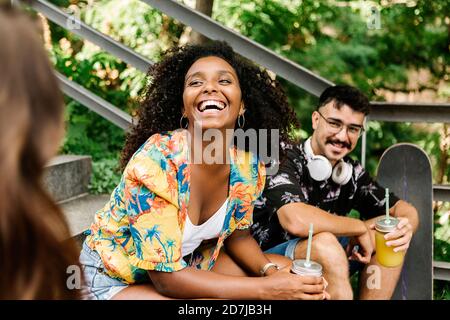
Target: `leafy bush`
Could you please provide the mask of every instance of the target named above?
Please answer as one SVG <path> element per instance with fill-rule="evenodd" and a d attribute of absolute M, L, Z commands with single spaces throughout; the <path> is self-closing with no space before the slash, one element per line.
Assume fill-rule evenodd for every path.
<path fill-rule="evenodd" d="M 433 286 L 434 291 L 433 298 L 436 300 L 450 300 L 450 282 L 446 281 L 439 280 L 435 280 L 433 281 L 434 287 Z"/>
<path fill-rule="evenodd" d="M 91 182 L 89 189 L 91 193 L 98 194 L 110 193 L 117 185 L 119 182 L 121 173 L 118 169 L 118 159 L 114 158 L 108 159 L 101 159 L 93 162 L 93 174 Z"/>

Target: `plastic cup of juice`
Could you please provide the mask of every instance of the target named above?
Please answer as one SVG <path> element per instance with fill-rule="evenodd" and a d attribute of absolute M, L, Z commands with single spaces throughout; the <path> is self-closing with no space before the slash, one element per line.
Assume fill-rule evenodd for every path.
<path fill-rule="evenodd" d="M 386 246 L 386 242 L 389 241 L 396 240 L 394 239 L 387 240 L 383 238 L 386 234 L 392 232 L 396 227 L 399 222 L 399 220 L 395 218 L 391 217 L 388 219 L 384 218 L 386 217 L 378 219 L 375 225 L 376 254 L 378 262 L 382 265 L 386 267 L 396 267 L 402 264 L 404 259 L 405 251 L 393 252 L 394 247 L 390 247 Z"/>
<path fill-rule="evenodd" d="M 322 277 L 322 272 L 323 268 L 322 268 L 321 264 L 318 263 L 310 260 L 309 265 L 308 265 L 306 260 L 302 259 L 298 259 L 293 261 L 292 265 L 291 270 L 292 273 L 304 276 Z"/>

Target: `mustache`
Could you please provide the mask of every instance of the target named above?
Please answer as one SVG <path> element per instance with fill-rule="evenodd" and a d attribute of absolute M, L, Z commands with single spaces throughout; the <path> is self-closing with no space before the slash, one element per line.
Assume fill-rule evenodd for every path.
<path fill-rule="evenodd" d="M 339 145 L 345 148 L 350 149 L 351 149 L 351 144 L 347 142 L 342 141 L 335 139 L 327 139 L 326 142 L 326 144 L 334 144 Z"/>

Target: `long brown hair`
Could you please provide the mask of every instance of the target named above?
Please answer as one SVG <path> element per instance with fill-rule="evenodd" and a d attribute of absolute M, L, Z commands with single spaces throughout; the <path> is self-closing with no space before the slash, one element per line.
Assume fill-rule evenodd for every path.
<path fill-rule="evenodd" d="M 44 189 L 42 182 L 44 167 L 56 150 L 59 141 L 63 118 L 63 100 L 46 53 L 33 29 L 33 24 L 23 15 L 5 5 L 0 5 L 0 243 L 0 299 L 74 299 L 79 297 L 79 290 L 70 290 L 66 284 L 68 278 L 67 269 L 69 265 L 78 265 L 78 250 L 73 241 L 66 241 L 70 236 L 68 227 L 60 210 Z"/>

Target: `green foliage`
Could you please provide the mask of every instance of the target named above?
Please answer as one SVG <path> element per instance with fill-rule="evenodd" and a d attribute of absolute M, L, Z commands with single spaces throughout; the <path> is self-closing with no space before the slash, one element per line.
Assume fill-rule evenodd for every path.
<path fill-rule="evenodd" d="M 355 300 L 358 299 L 360 291 L 360 271 L 356 271 L 353 275 L 350 276 L 350 282 Z"/>
<path fill-rule="evenodd" d="M 80 38 L 67 30 L 49 22 L 51 34 L 52 50 L 50 54 L 57 70 L 69 78 L 112 104 L 134 116 L 139 97 L 145 86 L 145 74 L 128 65 L 117 58 L 103 51 L 98 47 Z M 71 5 L 72 13 L 75 12 L 85 23 L 119 41 L 151 60 L 158 60 L 161 52 L 176 44 L 184 26 L 175 20 L 160 13 L 142 2 L 134 0 L 92 1 L 76 1 L 54 0 L 54 4 L 66 8 Z M 69 154 L 90 154 L 93 160 L 93 175 L 90 187 L 92 193 L 110 193 L 121 175 L 117 170 L 119 154 L 124 144 L 125 133 L 119 128 L 83 106 L 78 102 L 66 97 L 66 134 L 61 152 Z M 74 10 L 73 4 L 78 6 L 78 10 Z"/>
<path fill-rule="evenodd" d="M 358 210 L 353 209 L 347 214 L 347 218 L 348 217 L 356 219 L 359 219 L 360 217 L 360 212 Z"/>
<path fill-rule="evenodd" d="M 121 79 L 121 73 L 130 73 L 125 64 L 120 62 L 115 58 L 103 52 L 94 49 L 88 45 L 84 45 L 77 54 L 67 39 L 63 39 L 53 46 L 55 65 L 58 71 L 70 78 L 109 102 L 129 112 L 133 110 L 135 102 L 130 96 L 127 89 L 127 82 L 123 83 Z M 111 185 L 112 182 L 105 181 L 105 179 L 117 180 L 117 177 L 99 174 L 97 162 L 107 159 L 116 159 L 117 164 L 118 154 L 124 143 L 124 131 L 97 114 L 84 107 L 78 102 L 66 97 L 66 134 L 61 152 L 71 154 L 88 154 L 92 156 L 93 162 L 93 192 L 108 192 L 112 190 L 100 189 L 104 185 Z M 131 83 L 137 77 L 130 77 L 127 81 Z M 111 161 L 105 163 L 111 164 Z"/>
<path fill-rule="evenodd" d="M 450 261 L 450 205 L 447 204 L 447 206 L 445 206 L 435 215 L 434 228 L 434 260 L 441 261 Z"/>
<path fill-rule="evenodd" d="M 121 173 L 118 169 L 118 158 L 112 158 L 110 159 L 103 159 L 93 162 L 93 176 L 89 188 L 92 193 L 101 194 L 110 193 L 117 185 L 120 181 L 120 177 Z"/>
<path fill-rule="evenodd" d="M 433 259 L 437 261 L 446 261 L 450 262 L 450 204 L 448 203 L 444 206 L 435 214 L 434 229 L 434 234 Z M 444 281 L 434 280 L 434 299 L 439 300 L 450 300 L 450 282 Z"/>
<path fill-rule="evenodd" d="M 132 0 L 104 0 L 97 1 L 90 6 L 84 6 L 81 15 L 82 19 L 88 24 L 100 31 L 125 44 L 137 52 L 145 56 L 154 61 L 158 60 L 161 52 L 175 45 L 184 28 L 182 24 L 152 8 L 140 1 Z"/>
<path fill-rule="evenodd" d="M 424 68 L 432 74 L 429 86 L 434 87 L 445 75 L 445 66 L 449 64 L 447 29 L 444 12 L 450 12 L 450 1 L 429 2 L 419 1 L 415 4 L 395 4 L 388 2 L 380 8 L 381 30 L 370 30 L 367 26 L 367 18 L 361 1 L 349 1 L 339 7 L 335 1 L 302 0 L 241 0 L 239 1 L 215 1 L 214 16 L 218 21 L 326 78 L 336 83 L 348 83 L 356 86 L 366 93 L 371 99 L 380 100 L 376 93 L 383 89 L 393 89 L 401 91 L 408 91 L 408 71 Z M 384 150 L 394 143 L 401 142 L 414 142 L 425 148 L 435 164 L 439 153 L 439 132 L 417 131 L 417 125 L 398 123 L 374 123 L 369 124 L 367 139 L 367 168 L 371 173 L 375 173 L 378 160 Z M 281 79 L 283 84 L 307 134 L 311 133 L 310 115 L 316 104 L 316 99 L 290 83 Z M 354 154 L 360 155 L 360 145 Z M 438 92 L 440 96 L 446 92 Z"/>
<path fill-rule="evenodd" d="M 450 282 L 446 281 L 438 280 L 434 280 L 433 283 L 433 290 L 434 288 L 433 299 L 436 300 L 450 300 Z"/>

